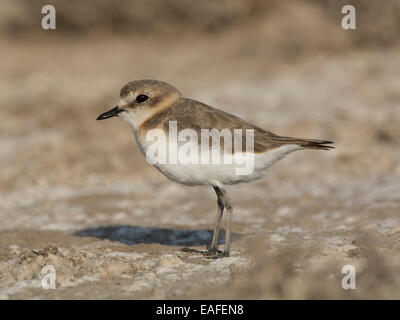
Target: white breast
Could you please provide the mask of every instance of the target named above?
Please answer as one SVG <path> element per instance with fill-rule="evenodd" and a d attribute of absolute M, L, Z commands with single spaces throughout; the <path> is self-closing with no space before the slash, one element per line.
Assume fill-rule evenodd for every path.
<path fill-rule="evenodd" d="M 172 180 L 189 186 L 201 185 L 235 184 L 241 182 L 247 182 L 259 179 L 263 177 L 267 174 L 267 168 L 277 161 L 281 159 L 286 155 L 294 151 L 302 149 L 301 145 L 287 144 L 275 149 L 270 150 L 264 153 L 248 154 L 241 155 L 247 158 L 247 162 L 243 162 L 243 158 L 240 159 L 235 156 L 225 154 L 221 156 L 221 161 L 217 164 L 213 163 L 205 164 L 200 163 L 203 151 L 199 151 L 198 158 L 198 163 L 192 163 L 182 164 L 179 160 L 171 164 L 169 160 L 164 163 L 155 163 L 150 159 L 151 164 L 167 177 Z M 134 129 L 136 139 L 141 150 L 145 156 L 149 156 L 148 152 L 150 145 L 154 142 L 148 142 L 138 136 Z M 166 152 L 168 153 L 170 141 L 166 139 Z M 224 157 L 231 158 L 231 163 L 224 163 Z"/>

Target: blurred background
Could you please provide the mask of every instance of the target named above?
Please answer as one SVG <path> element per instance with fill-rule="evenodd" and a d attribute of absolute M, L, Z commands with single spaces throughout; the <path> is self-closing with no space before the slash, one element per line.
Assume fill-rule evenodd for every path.
<path fill-rule="evenodd" d="M 396 0 L 323 0 L 215 0 L 211 1 L 179 0 L 57 1 L 24 1 L 2 0 L 0 14 L 0 91 L 2 121 L 0 131 L 0 298 L 296 298 L 399 298 L 400 270 L 400 150 L 400 2 Z M 147 163 L 137 147 L 129 127 L 117 119 L 96 123 L 96 116 L 117 104 L 120 88 L 129 80 L 152 78 L 172 83 L 185 95 L 239 116 L 276 134 L 336 141 L 336 149 L 329 152 L 308 151 L 294 154 L 271 168 L 269 177 L 258 182 L 229 188 L 235 200 L 233 254 L 230 258 L 211 261 L 178 251 L 183 246 L 205 246 L 210 240 L 216 205 L 212 189 L 204 187 L 190 188 L 170 182 Z M 55 265 L 59 290 L 44 291 L 40 287 L 40 269 L 47 264 Z M 347 264 L 356 265 L 357 273 L 357 290 L 343 290 L 341 286 L 341 267 Z M 56 7 L 56 30 L 43 30 L 41 8 L 48 3 Z M 356 10 L 356 30 L 342 30 L 342 6 L 352 4 Z"/>

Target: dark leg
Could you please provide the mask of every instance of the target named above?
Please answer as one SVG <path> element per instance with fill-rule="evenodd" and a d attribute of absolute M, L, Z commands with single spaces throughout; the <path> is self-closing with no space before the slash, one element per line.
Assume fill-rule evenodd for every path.
<path fill-rule="evenodd" d="M 231 225 L 233 210 L 233 206 L 231 197 L 229 195 L 224 189 L 220 188 L 222 194 L 221 198 L 223 202 L 226 209 L 227 217 L 227 224 L 226 229 L 225 244 L 224 249 L 223 256 L 227 256 L 226 257 L 230 255 L 230 241 L 231 229 Z"/>
<path fill-rule="evenodd" d="M 209 253 L 213 254 L 217 253 L 217 246 L 218 242 L 219 234 L 221 219 L 223 215 L 224 208 L 224 204 L 221 199 L 221 197 L 222 193 L 218 187 L 215 186 L 213 187 L 217 195 L 217 204 L 218 204 L 216 220 L 213 236 L 210 248 L 209 249 Z"/>
<path fill-rule="evenodd" d="M 225 256 L 229 256 L 230 252 L 230 239 L 232 212 L 233 210 L 231 197 L 229 195 L 223 188 L 214 186 L 214 189 L 217 195 L 218 201 L 217 199 L 218 206 L 216 222 L 212 242 L 210 248 L 206 254 L 218 257 Z M 223 214 L 224 208 L 226 208 L 227 214 L 227 222 L 225 244 L 224 251 L 222 255 L 218 252 L 217 247 L 220 226 L 221 220 Z"/>

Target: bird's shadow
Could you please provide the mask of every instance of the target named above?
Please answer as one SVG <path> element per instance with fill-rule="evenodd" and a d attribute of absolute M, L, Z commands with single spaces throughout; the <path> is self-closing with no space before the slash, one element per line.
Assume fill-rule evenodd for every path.
<path fill-rule="evenodd" d="M 209 245 L 211 241 L 213 233 L 213 230 L 199 229 L 191 230 L 148 227 L 119 225 L 115 226 L 102 226 L 80 230 L 74 233 L 74 236 L 89 237 L 95 237 L 101 239 L 107 239 L 113 241 L 117 241 L 128 245 L 145 244 L 151 244 L 156 243 L 171 246 L 198 246 Z M 221 229 L 218 240 L 218 244 L 224 243 L 224 230 Z M 241 235 L 233 233 L 231 235 L 232 240 L 233 240 Z"/>

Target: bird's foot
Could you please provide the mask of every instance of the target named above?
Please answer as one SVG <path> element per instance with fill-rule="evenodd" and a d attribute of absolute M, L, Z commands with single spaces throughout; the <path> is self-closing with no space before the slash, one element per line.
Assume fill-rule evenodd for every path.
<path fill-rule="evenodd" d="M 229 252 L 227 252 L 219 250 L 216 248 L 211 249 L 211 248 L 205 251 L 201 250 L 198 250 L 190 248 L 183 248 L 179 251 L 194 253 L 200 254 L 204 256 L 209 259 L 216 259 L 220 258 L 227 257 L 229 256 Z"/>
<path fill-rule="evenodd" d="M 186 247 L 182 248 L 181 247 L 180 251 L 185 252 L 196 253 L 203 254 L 203 251 L 199 250 Z"/>
<path fill-rule="evenodd" d="M 203 252 L 203 255 L 210 259 L 216 259 L 226 257 L 230 256 L 229 255 L 229 253 L 224 251 L 221 251 L 216 248 L 211 248 L 206 251 Z"/>

